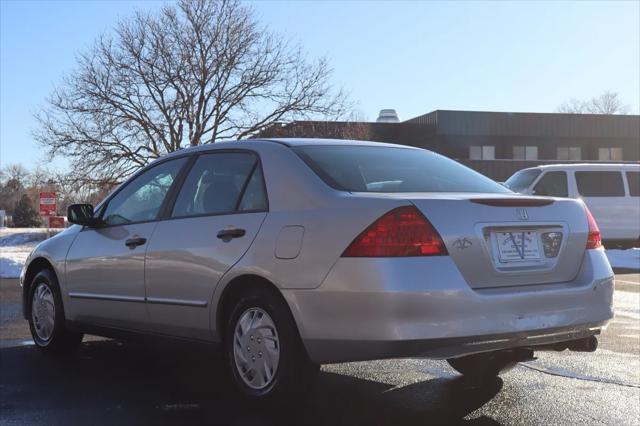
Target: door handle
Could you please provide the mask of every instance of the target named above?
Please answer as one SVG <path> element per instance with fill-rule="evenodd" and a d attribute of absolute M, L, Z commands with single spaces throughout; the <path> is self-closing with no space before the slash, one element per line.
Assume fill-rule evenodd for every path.
<path fill-rule="evenodd" d="M 132 237 L 134 238 L 127 239 L 125 243 L 125 245 L 131 249 L 133 249 L 138 246 L 142 245 L 146 243 L 146 238 L 140 237 Z"/>
<path fill-rule="evenodd" d="M 217 234 L 217 238 L 221 239 L 224 241 L 228 241 L 234 238 L 239 238 L 245 235 L 246 233 L 247 232 L 243 229 L 235 228 L 231 229 L 226 229 L 220 230 Z"/>

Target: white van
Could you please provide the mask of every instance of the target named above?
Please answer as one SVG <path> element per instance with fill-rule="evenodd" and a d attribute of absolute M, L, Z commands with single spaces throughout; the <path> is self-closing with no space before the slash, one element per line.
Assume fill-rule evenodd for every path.
<path fill-rule="evenodd" d="M 640 164 L 595 164 L 558 164 L 541 166 L 520 170 L 510 177 L 504 184 L 513 191 L 525 194 L 575 198 L 582 198 L 594 216 L 605 240 L 632 241 L 640 241 Z"/>

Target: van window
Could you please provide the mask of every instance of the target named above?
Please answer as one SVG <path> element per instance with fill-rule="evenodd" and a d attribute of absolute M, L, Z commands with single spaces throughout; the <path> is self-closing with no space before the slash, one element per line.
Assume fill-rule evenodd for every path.
<path fill-rule="evenodd" d="M 541 195 L 559 197 L 568 197 L 567 175 L 566 172 L 560 171 L 550 172 L 545 173 L 535 186 L 534 191 L 534 195 Z"/>
<path fill-rule="evenodd" d="M 578 191 L 580 195 L 588 197 L 620 197 L 624 196 L 624 190 L 621 172 L 611 171 L 594 171 L 592 172 L 576 172 L 575 175 Z"/>
<path fill-rule="evenodd" d="M 630 196 L 636 197 L 640 196 L 640 172 L 626 172 L 627 179 L 628 183 Z"/>
<path fill-rule="evenodd" d="M 536 178 L 540 175 L 541 171 L 537 169 L 528 169 L 517 172 L 513 175 L 505 182 L 505 186 L 515 192 L 522 192 L 527 189 Z"/>

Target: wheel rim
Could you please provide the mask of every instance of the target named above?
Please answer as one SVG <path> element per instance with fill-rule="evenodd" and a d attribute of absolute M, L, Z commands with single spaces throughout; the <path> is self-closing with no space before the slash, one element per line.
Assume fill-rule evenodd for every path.
<path fill-rule="evenodd" d="M 278 335 L 274 321 L 265 311 L 259 308 L 249 308 L 241 315 L 237 321 L 234 333 L 234 359 L 236 368 L 240 376 L 246 385 L 253 389 L 259 390 L 267 387 L 272 383 L 278 368 L 280 348 Z"/>
<path fill-rule="evenodd" d="M 35 289 L 32 300 L 31 313 L 34 327 L 37 337 L 44 341 L 48 341 L 51 337 L 53 333 L 55 322 L 55 305 L 52 292 L 49 286 L 41 282 Z"/>

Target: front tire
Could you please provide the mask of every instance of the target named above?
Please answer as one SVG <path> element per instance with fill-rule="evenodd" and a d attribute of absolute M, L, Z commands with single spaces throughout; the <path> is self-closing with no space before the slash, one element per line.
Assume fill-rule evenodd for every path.
<path fill-rule="evenodd" d="M 293 319 L 284 301 L 270 289 L 258 288 L 242 296 L 237 300 L 225 325 L 224 340 L 224 351 L 230 376 L 236 388 L 243 397 L 260 400 L 267 399 L 280 399 L 287 396 L 298 396 L 304 394 L 314 380 L 319 370 L 319 365 L 313 363 L 309 360 L 300 339 Z"/>
<path fill-rule="evenodd" d="M 36 274 L 31 283 L 29 294 L 29 324 L 32 337 L 36 345 L 42 350 L 48 353 L 67 353 L 73 351 L 82 342 L 83 333 L 72 332 L 67 329 L 62 299 L 57 279 L 53 271 L 46 269 Z"/>

